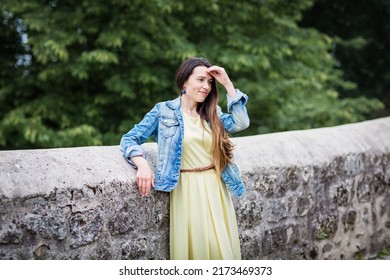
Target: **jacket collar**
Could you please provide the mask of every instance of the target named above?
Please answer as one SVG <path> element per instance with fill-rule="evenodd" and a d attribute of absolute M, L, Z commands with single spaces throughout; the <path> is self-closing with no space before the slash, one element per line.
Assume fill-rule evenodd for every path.
<path fill-rule="evenodd" d="M 166 105 L 170 108 L 174 110 L 176 110 L 180 108 L 180 102 L 181 104 L 180 96 L 176 98 L 177 99 L 171 100 L 166 102 Z"/>
<path fill-rule="evenodd" d="M 179 97 L 173 100 L 168 101 L 167 100 L 166 105 L 173 110 L 176 110 L 180 108 L 181 100 L 181 96 L 179 96 Z M 209 121 L 207 121 L 207 125 L 208 124 L 210 128 L 211 126 Z"/>

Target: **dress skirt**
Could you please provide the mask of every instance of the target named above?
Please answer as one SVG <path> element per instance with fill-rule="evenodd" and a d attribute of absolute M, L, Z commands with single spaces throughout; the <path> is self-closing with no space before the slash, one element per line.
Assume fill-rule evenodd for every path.
<path fill-rule="evenodd" d="M 239 237 L 234 207 L 228 189 L 215 170 L 196 172 L 184 172 L 180 174 L 178 185 L 170 194 L 170 260 L 187 260 L 191 259 L 204 260 L 239 259 L 241 258 Z M 211 164 L 211 145 L 212 139 L 207 124 L 199 118 L 195 118 L 183 113 L 184 123 L 183 151 L 181 169 L 188 169 L 207 166 Z"/>

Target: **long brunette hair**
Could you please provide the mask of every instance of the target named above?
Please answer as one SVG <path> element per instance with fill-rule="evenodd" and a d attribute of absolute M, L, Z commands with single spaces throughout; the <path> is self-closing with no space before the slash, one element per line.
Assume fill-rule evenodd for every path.
<path fill-rule="evenodd" d="M 233 145 L 229 139 L 229 135 L 225 130 L 221 121 L 217 113 L 218 97 L 218 92 L 216 82 L 217 81 L 213 78 L 211 85 L 211 90 L 204 102 L 198 103 L 197 110 L 201 118 L 209 122 L 212 133 L 212 150 L 215 167 L 217 172 L 220 173 L 225 168 L 227 164 L 232 162 L 233 152 Z M 179 91 L 181 92 L 185 83 L 193 72 L 193 68 L 200 66 L 211 67 L 211 64 L 205 58 L 189 58 L 183 62 L 177 70 L 176 75 L 176 84 Z"/>

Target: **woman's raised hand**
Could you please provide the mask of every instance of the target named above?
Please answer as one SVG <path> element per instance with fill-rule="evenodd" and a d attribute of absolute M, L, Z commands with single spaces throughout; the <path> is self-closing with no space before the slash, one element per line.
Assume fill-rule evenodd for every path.
<path fill-rule="evenodd" d="M 231 84 L 232 84 L 229 77 L 224 68 L 219 66 L 213 65 L 207 69 L 207 72 L 212 76 L 221 84 L 225 87 L 230 85 Z"/>
<path fill-rule="evenodd" d="M 236 94 L 234 86 L 229 77 L 227 73 L 224 68 L 219 66 L 214 65 L 208 68 L 207 67 L 207 72 L 213 77 L 222 85 L 224 86 L 227 92 L 231 98 L 234 98 L 235 94 Z"/>

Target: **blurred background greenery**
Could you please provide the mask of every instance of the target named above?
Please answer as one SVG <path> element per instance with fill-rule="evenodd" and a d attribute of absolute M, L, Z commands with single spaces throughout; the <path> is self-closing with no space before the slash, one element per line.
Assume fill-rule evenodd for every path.
<path fill-rule="evenodd" d="M 16 149 L 62 147 L 96 145 L 118 145 L 121 135 L 131 129 L 157 102 L 178 97 L 174 82 L 176 69 L 184 58 L 195 56 L 205 57 L 213 64 L 221 65 L 226 69 L 236 87 L 249 95 L 248 109 L 251 120 L 251 127 L 236 136 L 240 136 L 337 125 L 390 115 L 390 69 L 389 64 L 390 0 L 254 0 L 250 1 L 216 0 L 179 1 L 169 0 L 71 0 L 35 1 L 1 0 L 0 47 L 0 149 Z M 220 88 L 220 105 L 226 105 L 225 92 Z"/>

